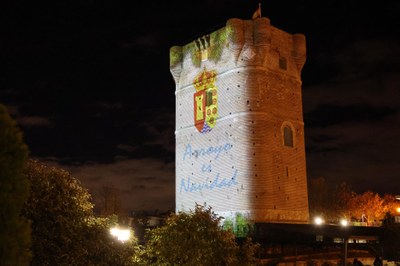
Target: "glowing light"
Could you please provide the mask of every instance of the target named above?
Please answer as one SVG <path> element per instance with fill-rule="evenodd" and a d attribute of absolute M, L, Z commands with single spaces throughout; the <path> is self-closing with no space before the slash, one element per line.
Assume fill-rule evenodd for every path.
<path fill-rule="evenodd" d="M 314 220 L 315 224 L 320 225 L 324 223 L 324 220 L 320 217 L 316 217 Z"/>
<path fill-rule="evenodd" d="M 399 207 L 396 209 L 399 214 L 400 212 L 400 207 Z"/>
<path fill-rule="evenodd" d="M 115 227 L 110 229 L 110 234 L 117 238 L 119 241 L 123 242 L 129 239 L 130 237 L 130 230 L 128 229 L 120 229 Z"/>
<path fill-rule="evenodd" d="M 343 218 L 340 222 L 341 225 L 343 226 L 347 226 L 348 225 L 348 221 L 344 219 Z"/>

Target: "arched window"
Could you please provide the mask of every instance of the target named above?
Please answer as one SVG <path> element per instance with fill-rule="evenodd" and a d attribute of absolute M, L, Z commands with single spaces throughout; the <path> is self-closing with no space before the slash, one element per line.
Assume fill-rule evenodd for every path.
<path fill-rule="evenodd" d="M 291 127 L 290 128 L 287 124 L 285 127 L 284 125 L 283 133 L 284 141 L 284 145 L 289 147 L 293 147 L 293 133 Z"/>

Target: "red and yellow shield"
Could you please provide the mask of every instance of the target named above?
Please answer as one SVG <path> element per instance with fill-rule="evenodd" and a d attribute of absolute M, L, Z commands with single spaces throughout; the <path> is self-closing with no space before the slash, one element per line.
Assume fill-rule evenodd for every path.
<path fill-rule="evenodd" d="M 196 90 L 194 94 L 194 122 L 195 126 L 199 132 L 204 133 L 209 132 L 214 127 L 216 123 L 218 110 L 217 101 L 217 89 L 215 85 L 216 75 L 216 71 L 207 71 L 205 68 L 204 71 L 197 76 L 193 82 L 193 84 Z"/>

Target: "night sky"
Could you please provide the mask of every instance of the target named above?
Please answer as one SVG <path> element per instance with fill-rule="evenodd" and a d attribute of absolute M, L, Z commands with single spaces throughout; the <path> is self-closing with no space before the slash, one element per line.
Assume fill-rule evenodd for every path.
<path fill-rule="evenodd" d="M 33 158 L 68 170 L 92 193 L 94 202 L 98 207 L 102 186 L 114 187 L 119 193 L 124 211 L 137 210 L 174 210 L 175 131 L 175 85 L 169 70 L 169 48 L 174 45 L 183 45 L 198 37 L 222 27 L 229 18 L 251 19 L 260 2 L 251 0 L 187 1 L 110 1 L 82 0 L 78 1 L 9 1 L 0 7 L 0 56 L 3 69 L 0 75 L 0 103 L 5 105 L 24 133 L 24 137 Z M 289 33 L 304 33 L 307 41 L 307 61 L 302 73 L 307 170 L 308 179 L 323 177 L 331 184 L 348 183 L 359 193 L 370 190 L 380 193 L 400 194 L 400 1 L 306 1 L 262 0 L 262 15 L 270 19 L 272 25 Z"/>

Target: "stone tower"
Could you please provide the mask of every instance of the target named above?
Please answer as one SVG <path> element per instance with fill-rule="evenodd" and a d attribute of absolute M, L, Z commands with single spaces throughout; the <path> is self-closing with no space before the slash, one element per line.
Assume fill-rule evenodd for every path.
<path fill-rule="evenodd" d="M 299 34 L 290 34 L 271 26 L 269 19 L 262 17 L 254 20 L 229 19 L 225 27 L 195 40 L 183 46 L 175 46 L 170 49 L 170 69 L 176 84 L 176 211 L 187 211 L 194 208 L 196 203 L 211 206 L 215 212 L 225 217 L 234 217 L 239 213 L 256 222 L 306 223 L 309 219 L 301 86 L 301 71 L 306 59 L 305 35 Z"/>

